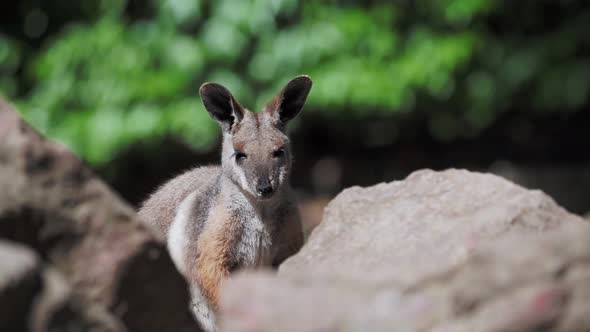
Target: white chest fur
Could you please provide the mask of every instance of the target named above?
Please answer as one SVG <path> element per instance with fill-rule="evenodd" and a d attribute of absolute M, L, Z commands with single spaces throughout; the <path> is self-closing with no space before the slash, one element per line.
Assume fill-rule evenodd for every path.
<path fill-rule="evenodd" d="M 239 265 L 243 267 L 254 267 L 268 264 L 271 258 L 270 251 L 272 243 L 271 237 L 271 233 L 269 229 L 268 224 L 264 223 L 258 215 L 254 215 L 253 217 L 244 220 L 243 229 L 241 236 L 237 244 L 237 249 Z"/>

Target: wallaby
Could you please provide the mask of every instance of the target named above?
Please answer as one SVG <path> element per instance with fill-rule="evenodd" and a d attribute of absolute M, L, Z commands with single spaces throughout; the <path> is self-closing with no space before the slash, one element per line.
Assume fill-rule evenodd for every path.
<path fill-rule="evenodd" d="M 292 159 L 285 125 L 302 110 L 312 85 L 311 79 L 307 76 L 299 76 L 292 80 L 258 113 L 250 112 L 239 103 L 223 85 L 212 83 L 205 83 L 198 89 L 207 113 L 221 126 L 223 134 L 221 158 L 221 166 L 197 167 L 167 182 L 144 203 L 139 211 L 139 217 L 167 241 L 168 250 L 177 268 L 186 278 L 191 288 L 193 314 L 205 331 L 217 331 L 215 313 L 218 308 L 219 292 L 222 281 L 236 269 L 278 264 L 286 258 L 299 250 L 303 243 L 302 227 L 296 203 L 288 181 Z"/>

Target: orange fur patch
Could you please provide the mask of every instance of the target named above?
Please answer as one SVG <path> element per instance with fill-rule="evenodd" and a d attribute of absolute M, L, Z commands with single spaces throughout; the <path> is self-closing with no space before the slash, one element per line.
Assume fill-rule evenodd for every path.
<path fill-rule="evenodd" d="M 219 292 L 222 282 L 229 274 L 229 267 L 233 254 L 233 250 L 240 233 L 241 225 L 235 216 L 230 215 L 223 207 L 218 207 L 213 213 L 208 222 L 207 226 L 199 238 L 198 249 L 199 254 L 196 264 L 196 273 L 193 273 L 204 295 L 207 299 L 212 309 L 217 311 L 219 296 Z"/>

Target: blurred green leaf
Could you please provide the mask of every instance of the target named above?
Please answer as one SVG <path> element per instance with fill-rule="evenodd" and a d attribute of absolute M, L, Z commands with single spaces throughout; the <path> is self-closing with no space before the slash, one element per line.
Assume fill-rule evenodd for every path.
<path fill-rule="evenodd" d="M 0 94 L 14 98 L 26 118 L 46 134 L 64 141 L 92 163 L 104 163 L 130 144 L 171 135 L 179 137 L 195 148 L 208 149 L 216 140 L 220 131 L 204 110 L 197 93 L 199 85 L 206 81 L 215 81 L 226 85 L 245 106 L 253 110 L 259 109 L 293 76 L 306 73 L 313 77 L 314 85 L 307 107 L 332 115 L 366 118 L 423 114 L 434 138 L 446 141 L 482 130 L 494 123 L 498 114 L 518 107 L 538 111 L 578 111 L 588 103 L 590 92 L 590 58 L 588 54 L 590 23 L 590 9 L 578 0 L 556 3 L 549 0 L 514 2 L 491 0 L 446 0 L 427 2 L 291 0 L 88 0 L 83 14 L 94 13 L 95 17 L 66 24 L 52 33 L 39 50 L 26 49 L 12 36 L 0 35 Z M 557 15 L 550 22 L 545 20 L 548 5 Z M 381 141 L 377 137 L 366 141 Z"/>

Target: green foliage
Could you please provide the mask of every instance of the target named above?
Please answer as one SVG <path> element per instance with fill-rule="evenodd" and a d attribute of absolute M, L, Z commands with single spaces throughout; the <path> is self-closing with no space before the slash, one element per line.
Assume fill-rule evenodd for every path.
<path fill-rule="evenodd" d="M 0 95 L 5 95 L 11 97 L 16 95 L 16 89 L 17 85 L 16 80 L 16 71 L 18 70 L 20 63 L 20 58 L 21 54 L 20 49 L 17 44 L 6 37 L 0 35 Z"/>
<path fill-rule="evenodd" d="M 91 162 L 101 164 L 130 144 L 173 134 L 197 148 L 208 148 L 214 141 L 219 130 L 203 109 L 197 94 L 200 82 L 213 81 L 225 84 L 243 104 L 257 110 L 292 76 L 306 72 L 315 80 L 308 107 L 336 116 L 366 117 L 426 112 L 432 135 L 442 140 L 473 134 L 493 123 L 499 113 L 517 107 L 541 111 L 578 110 L 588 99 L 590 84 L 590 58 L 579 56 L 580 47 L 587 47 L 590 28 L 590 10 L 577 10 L 551 28 L 531 35 L 527 30 L 544 26 L 534 19 L 543 15 L 543 1 L 519 4 L 490 0 L 398 1 L 373 1 L 371 5 L 344 1 L 249 0 L 243 1 L 146 0 L 137 2 L 150 10 L 148 15 L 134 17 L 123 0 L 94 0 L 89 7 L 100 9 L 94 21 L 70 24 L 48 39 L 41 51 L 24 64 L 20 63 L 20 47 L 8 37 L 0 37 L 0 92 L 5 95 L 18 97 L 18 103 L 26 118 L 47 135 L 61 139 Z M 495 33 L 492 20 L 513 22 L 519 6 L 534 18 L 520 22 L 508 33 Z M 32 83 L 31 91 L 16 91 L 19 79 Z M 24 75 L 15 75 L 16 68 L 23 68 Z"/>

